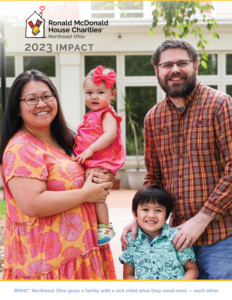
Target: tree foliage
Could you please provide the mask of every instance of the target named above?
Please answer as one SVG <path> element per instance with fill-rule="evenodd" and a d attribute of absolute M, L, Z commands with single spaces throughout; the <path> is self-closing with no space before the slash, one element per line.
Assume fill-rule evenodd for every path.
<path fill-rule="evenodd" d="M 207 11 L 214 10 L 214 7 L 206 2 L 190 1 L 152 1 L 150 6 L 154 7 L 152 14 L 153 20 L 149 32 L 150 35 L 153 35 L 155 29 L 160 21 L 165 21 L 165 26 L 164 24 L 163 31 L 166 38 L 179 38 L 181 39 L 187 37 L 188 34 L 193 34 L 198 40 L 197 47 L 203 51 L 201 58 L 201 65 L 205 68 L 207 68 L 208 54 L 205 50 L 206 45 L 208 45 L 209 41 L 205 39 L 204 35 L 201 29 L 198 24 L 199 19 L 195 17 L 198 10 L 202 16 L 205 23 L 207 29 L 210 31 L 216 27 L 219 27 L 215 20 Z M 109 2 L 114 3 L 114 5 L 120 9 L 123 9 L 122 1 L 107 1 L 104 7 L 110 4 Z M 214 31 L 212 34 L 214 38 L 219 38 L 218 33 Z M 137 1 L 133 4 L 137 6 L 139 1 Z"/>

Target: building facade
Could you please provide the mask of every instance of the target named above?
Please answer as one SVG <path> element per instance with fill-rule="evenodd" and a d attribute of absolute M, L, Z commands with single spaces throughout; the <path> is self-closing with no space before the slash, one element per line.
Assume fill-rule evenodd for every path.
<path fill-rule="evenodd" d="M 151 37 L 148 33 L 152 20 L 151 11 L 154 9 L 149 1 L 141 2 L 135 6 L 133 1 L 123 1 L 124 11 L 109 4 L 103 8 L 105 1 L 96 1 L 44 2 L 44 6 L 39 6 L 38 2 L 14 2 L 14 8 L 10 2 L 1 1 L 0 6 L 0 14 L 4 14 L 11 26 L 5 28 L 5 36 L 7 40 L 6 54 L 7 74 L 7 88 L 9 89 L 16 76 L 27 69 L 38 69 L 48 75 L 57 87 L 66 119 L 71 127 L 75 130 L 77 125 L 81 123 L 86 110 L 83 91 L 83 84 L 86 72 L 100 64 L 116 69 L 117 75 L 117 95 L 116 100 L 113 104 L 119 114 L 123 116 L 122 127 L 122 136 L 127 155 L 127 160 L 123 168 L 119 171 L 117 176 L 121 178 L 123 188 L 128 186 L 125 169 L 134 168 L 136 164 L 132 132 L 127 124 L 127 120 L 125 116 L 125 97 L 130 97 L 137 105 L 134 109 L 138 126 L 138 137 L 141 153 L 141 165 L 143 165 L 143 120 L 146 113 L 151 107 L 164 98 L 164 93 L 159 85 L 150 61 L 152 54 L 165 38 L 162 30 L 165 23 L 160 23 Z M 210 12 L 219 25 L 216 31 L 221 39 L 214 39 L 211 31 L 207 30 L 201 15 L 196 15 L 199 19 L 199 25 L 205 37 L 209 42 L 205 50 L 209 53 L 208 67 L 206 70 L 200 66 L 198 79 L 203 83 L 228 94 L 232 95 L 232 2 L 220 1 L 212 3 L 216 10 Z M 45 24 L 45 37 L 30 39 L 25 36 L 25 21 L 35 12 L 40 13 L 41 7 Z M 189 34 L 186 40 L 196 47 L 198 41 L 193 35 Z M 86 25 L 81 26 L 78 21 L 87 21 Z M 100 26 L 90 22 L 101 22 Z"/>

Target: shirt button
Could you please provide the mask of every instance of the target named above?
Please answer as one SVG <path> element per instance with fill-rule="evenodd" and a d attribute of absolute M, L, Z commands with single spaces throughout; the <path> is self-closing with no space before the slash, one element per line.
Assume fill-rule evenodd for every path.
<path fill-rule="evenodd" d="M 182 155 L 180 155 L 180 158 L 182 158 Z"/>
<path fill-rule="evenodd" d="M 153 264 L 155 264 L 155 261 L 153 261 Z"/>
<path fill-rule="evenodd" d="M 182 134 L 180 134 L 180 137 L 182 137 Z"/>
<path fill-rule="evenodd" d="M 186 219 L 184 218 L 186 217 L 182 216 L 182 220 Z"/>
<path fill-rule="evenodd" d="M 158 275 L 156 278 L 157 279 L 159 279 Z"/>
<path fill-rule="evenodd" d="M 179 174 L 179 178 L 182 178 L 181 174 L 180 176 Z"/>
<path fill-rule="evenodd" d="M 151 247 L 153 247 L 153 244 L 151 244 Z"/>
<path fill-rule="evenodd" d="M 161 132 L 164 130 L 160 129 L 160 133 Z"/>
<path fill-rule="evenodd" d="M 199 121 L 199 124 L 201 124 L 201 121 Z"/>
<path fill-rule="evenodd" d="M 179 195 L 179 199 L 182 199 L 181 195 L 180 197 Z"/>

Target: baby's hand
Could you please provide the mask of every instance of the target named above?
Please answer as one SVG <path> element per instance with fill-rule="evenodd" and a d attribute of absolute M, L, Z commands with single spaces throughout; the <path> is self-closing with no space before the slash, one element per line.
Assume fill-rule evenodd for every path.
<path fill-rule="evenodd" d="M 93 155 L 95 153 L 89 148 L 87 148 L 87 149 L 77 156 L 75 160 L 76 161 L 79 163 L 84 163 L 85 160 Z"/>

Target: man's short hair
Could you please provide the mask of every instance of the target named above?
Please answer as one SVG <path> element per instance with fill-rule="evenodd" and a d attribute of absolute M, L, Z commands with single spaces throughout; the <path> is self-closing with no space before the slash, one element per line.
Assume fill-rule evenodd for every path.
<path fill-rule="evenodd" d="M 147 186 L 149 187 L 144 187 L 138 190 L 133 199 L 132 204 L 132 209 L 135 213 L 136 217 L 137 215 L 137 211 L 138 205 L 139 205 L 150 203 L 157 204 L 164 206 L 166 209 L 166 218 L 167 220 L 169 216 L 173 209 L 173 205 L 171 196 L 163 189 L 157 186 Z"/>
<path fill-rule="evenodd" d="M 190 58 L 193 62 L 198 61 L 199 56 L 197 52 L 192 45 L 185 41 L 177 39 L 167 39 L 158 47 L 152 57 L 151 61 L 154 66 L 158 66 L 158 65 L 160 61 L 161 53 L 166 50 L 168 49 L 179 48 L 184 49 L 187 51 Z"/>

